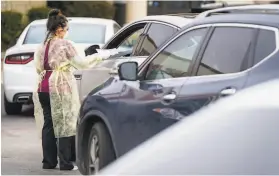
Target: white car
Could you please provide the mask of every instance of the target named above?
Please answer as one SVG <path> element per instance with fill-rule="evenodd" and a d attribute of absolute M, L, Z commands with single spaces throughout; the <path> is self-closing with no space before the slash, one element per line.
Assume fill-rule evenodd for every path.
<path fill-rule="evenodd" d="M 33 55 L 39 44 L 40 44 L 44 41 L 46 34 L 46 19 L 33 21 L 26 27 L 18 39 L 15 45 L 7 50 L 5 55 L 3 71 L 4 97 L 4 104 L 5 110 L 8 115 L 21 113 L 22 104 L 27 103 L 31 103 L 32 99 L 31 96 L 37 80 L 37 76 L 33 60 Z M 68 39 L 76 43 L 76 46 L 81 55 L 84 55 L 84 49 L 95 44 L 102 47 L 117 31 L 121 28 L 115 21 L 107 19 L 91 18 L 73 18 L 69 17 L 69 34 Z"/>

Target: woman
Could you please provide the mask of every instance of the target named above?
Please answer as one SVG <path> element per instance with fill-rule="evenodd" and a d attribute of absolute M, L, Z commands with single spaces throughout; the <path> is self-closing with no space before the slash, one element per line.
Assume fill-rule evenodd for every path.
<path fill-rule="evenodd" d="M 98 54 L 91 55 L 84 59 L 78 57 L 77 51 L 71 42 L 64 39 L 69 30 L 68 21 L 64 15 L 58 10 L 55 9 L 50 11 L 47 22 L 47 36 L 44 42 L 35 53 L 34 57 L 37 72 L 39 75 L 39 83 L 33 95 L 34 107 L 34 113 L 37 125 L 41 124 L 42 132 L 43 161 L 43 169 L 53 169 L 58 165 L 57 154 L 58 153 L 59 160 L 59 166 L 60 170 L 72 170 L 74 167 L 71 161 L 71 146 L 71 141 L 76 132 L 76 124 L 80 103 L 76 81 L 73 72 L 76 69 L 81 69 L 91 67 L 103 59 L 107 58 L 111 55 L 109 54 L 102 55 Z M 44 117 L 43 123 L 40 123 Z"/>

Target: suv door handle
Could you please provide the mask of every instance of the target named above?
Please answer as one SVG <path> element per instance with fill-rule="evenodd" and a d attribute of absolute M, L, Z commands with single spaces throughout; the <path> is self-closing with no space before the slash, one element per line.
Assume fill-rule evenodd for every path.
<path fill-rule="evenodd" d="M 236 89 L 231 87 L 229 88 L 223 89 L 220 93 L 220 95 L 221 97 L 226 96 L 232 95 L 236 93 Z"/>
<path fill-rule="evenodd" d="M 164 95 L 163 98 L 164 101 L 172 101 L 176 99 L 176 94 L 174 93 L 169 93 L 171 94 Z"/>

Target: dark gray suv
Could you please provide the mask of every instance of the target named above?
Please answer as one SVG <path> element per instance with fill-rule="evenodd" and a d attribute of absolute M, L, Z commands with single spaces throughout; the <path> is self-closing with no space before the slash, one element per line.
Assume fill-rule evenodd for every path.
<path fill-rule="evenodd" d="M 119 67 L 119 76 L 112 77 L 102 85 L 92 91 L 85 100 L 81 108 L 78 122 L 77 145 L 77 162 L 81 173 L 88 174 L 101 168 L 154 135 L 173 124 L 182 118 L 196 111 L 221 97 L 231 95 L 241 90 L 256 84 L 279 77 L 279 21 L 279 5 L 272 5 L 273 9 L 263 13 L 260 9 L 250 10 L 229 11 L 227 7 L 224 14 L 220 9 L 217 14 L 209 14 L 205 17 L 199 18 L 179 31 L 176 35 L 146 59 L 140 66 L 135 62 L 122 63 Z"/>

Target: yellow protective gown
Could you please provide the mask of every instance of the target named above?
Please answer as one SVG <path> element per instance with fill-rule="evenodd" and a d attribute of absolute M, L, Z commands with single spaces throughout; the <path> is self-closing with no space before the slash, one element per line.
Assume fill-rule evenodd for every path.
<path fill-rule="evenodd" d="M 52 73 L 49 79 L 49 90 L 51 107 L 51 111 L 53 123 L 54 133 L 56 138 L 75 136 L 76 132 L 76 124 L 79 112 L 80 106 L 80 102 L 78 90 L 76 80 L 73 73 L 76 69 L 84 69 L 92 67 L 104 59 L 108 58 L 112 54 L 114 54 L 118 52 L 113 52 L 102 54 L 96 54 L 88 56 L 85 58 L 80 58 L 77 51 L 74 46 L 73 42 L 63 39 L 54 38 L 50 40 L 49 52 L 48 57 L 48 62 L 51 68 Z M 44 122 L 43 111 L 40 102 L 39 103 L 38 91 L 41 81 L 44 76 L 46 72 L 44 69 L 44 56 L 46 48 L 46 44 L 42 44 L 37 50 L 34 55 L 34 59 L 37 72 L 39 74 L 39 78 L 38 83 L 33 94 L 34 110 L 34 114 L 38 130 L 41 138 L 42 129 Z"/>

